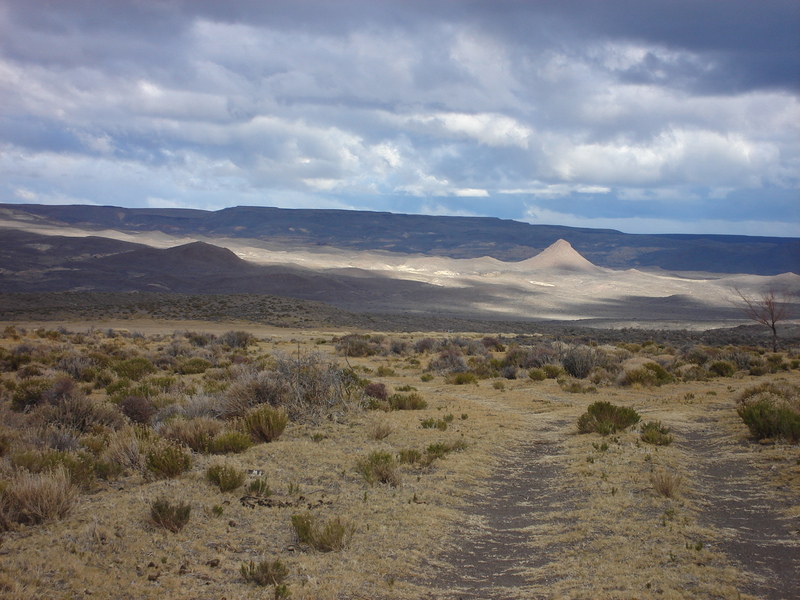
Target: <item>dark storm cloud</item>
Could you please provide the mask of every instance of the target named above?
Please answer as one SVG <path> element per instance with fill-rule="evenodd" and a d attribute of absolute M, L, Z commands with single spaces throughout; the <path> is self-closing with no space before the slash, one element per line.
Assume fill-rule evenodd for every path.
<path fill-rule="evenodd" d="M 199 1 L 0 0 L 0 167 L 6 200 L 91 202 L 214 207 L 249 203 L 483 214 L 567 223 L 658 230 L 708 228 L 718 231 L 798 233 L 797 191 L 800 162 L 798 78 L 800 3 L 781 1 L 466 1 Z"/>

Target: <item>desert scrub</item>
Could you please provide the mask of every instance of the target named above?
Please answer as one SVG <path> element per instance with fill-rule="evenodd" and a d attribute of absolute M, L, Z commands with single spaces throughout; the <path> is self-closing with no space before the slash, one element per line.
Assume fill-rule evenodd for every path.
<path fill-rule="evenodd" d="M 594 385 L 587 385 L 579 381 L 572 379 L 558 379 L 557 382 L 562 390 L 568 393 L 596 393 L 597 389 Z"/>
<path fill-rule="evenodd" d="M 223 464 L 215 464 L 208 467 L 206 471 L 206 479 L 210 482 L 215 485 L 223 492 L 232 491 L 244 485 L 246 474 L 243 470 L 238 469 L 232 466 Z"/>
<path fill-rule="evenodd" d="M 259 406 L 248 411 L 241 420 L 241 425 L 244 431 L 256 442 L 271 442 L 277 439 L 283 432 L 288 423 L 288 416 L 285 410 L 281 408 L 275 408 L 268 406 Z"/>
<path fill-rule="evenodd" d="M 729 360 L 718 360 L 709 364 L 707 368 L 709 372 L 718 377 L 731 377 L 736 373 L 737 369 L 736 363 Z"/>
<path fill-rule="evenodd" d="M 672 382 L 673 378 L 662 366 L 654 362 L 647 362 L 637 367 L 622 371 L 618 377 L 617 382 L 621 385 L 640 386 L 645 387 L 660 386 Z"/>
<path fill-rule="evenodd" d="M 680 489 L 682 482 L 682 477 L 665 470 L 658 470 L 651 473 L 651 481 L 657 493 L 667 498 L 672 498 L 676 497 Z"/>
<path fill-rule="evenodd" d="M 456 385 L 477 384 L 478 382 L 478 377 L 474 373 L 470 372 L 460 372 L 449 374 L 446 378 L 446 383 Z"/>
<path fill-rule="evenodd" d="M 153 363 L 148 359 L 144 357 L 134 357 L 119 361 L 111 365 L 111 369 L 120 377 L 136 381 L 151 373 L 155 373 L 157 369 Z"/>
<path fill-rule="evenodd" d="M 159 497 L 151 503 L 150 510 L 150 520 L 152 524 L 177 534 L 190 520 L 191 512 L 191 506 L 183 502 L 172 504 L 166 497 Z"/>
<path fill-rule="evenodd" d="M 152 443 L 146 454 L 145 462 L 145 466 L 148 472 L 158 479 L 174 478 L 191 469 L 191 456 L 183 448 L 176 444 L 163 441 L 157 441 Z"/>
<path fill-rule="evenodd" d="M 268 497 L 273 493 L 266 478 L 260 477 L 249 482 L 246 488 L 249 495 L 259 497 Z"/>
<path fill-rule="evenodd" d="M 543 368 L 533 368 L 528 371 L 528 376 L 531 380 L 536 381 L 543 381 L 547 379 L 547 375 Z"/>
<path fill-rule="evenodd" d="M 241 453 L 252 447 L 253 443 L 250 437 L 246 433 L 239 431 L 224 431 L 212 439 L 210 449 L 211 454 L 227 454 L 231 453 L 236 454 Z"/>
<path fill-rule="evenodd" d="M 355 532 L 355 525 L 347 519 L 340 517 L 335 517 L 324 522 L 320 522 L 317 518 L 309 513 L 297 515 L 292 515 L 291 520 L 294 531 L 298 541 L 320 552 L 338 551 L 347 547 L 350 543 Z"/>
<path fill-rule="evenodd" d="M 223 423 L 215 419 L 207 417 L 198 417 L 193 419 L 175 418 L 164 423 L 158 431 L 163 438 L 185 446 L 196 452 L 207 453 L 211 450 L 213 439 L 221 433 L 224 427 Z"/>
<path fill-rule="evenodd" d="M 427 429 L 437 429 L 441 431 L 444 431 L 448 429 L 448 422 L 443 419 L 439 419 L 430 418 L 422 420 L 420 423 L 422 428 Z"/>
<path fill-rule="evenodd" d="M 756 439 L 781 438 L 793 443 L 800 441 L 800 387 L 786 382 L 769 382 L 747 388 L 738 399 L 737 413 Z"/>
<path fill-rule="evenodd" d="M 359 461 L 357 465 L 357 471 L 361 474 L 365 481 L 371 485 L 378 483 L 386 483 L 392 487 L 396 487 L 401 483 L 401 478 L 398 472 L 398 465 L 394 456 L 388 452 L 376 451 L 371 453 L 368 457 Z"/>
<path fill-rule="evenodd" d="M 674 441 L 674 437 L 670 433 L 671 429 L 669 427 L 665 426 L 659 421 L 650 421 L 643 424 L 640 429 L 640 438 L 643 442 L 648 443 L 653 445 L 664 446 L 670 445 Z"/>
<path fill-rule="evenodd" d="M 578 428 L 580 433 L 588 433 L 595 432 L 603 435 L 607 435 L 626 428 L 639 422 L 640 418 L 639 414 L 632 408 L 618 406 L 606 401 L 599 401 L 592 404 L 588 407 L 587 412 L 580 416 L 578 420 Z"/>
<path fill-rule="evenodd" d="M 388 400 L 389 407 L 393 410 L 422 410 L 428 407 L 428 403 L 421 395 L 415 392 L 412 392 L 407 394 L 396 393 L 391 395 Z"/>
<path fill-rule="evenodd" d="M 288 576 L 289 572 L 288 568 L 278 559 L 271 561 L 264 561 L 257 563 L 253 561 L 241 564 L 240 573 L 245 581 L 264 587 L 272 585 L 277 588 L 281 586 Z M 276 592 L 275 598 L 282 597 Z"/>
<path fill-rule="evenodd" d="M 72 483 L 66 469 L 59 467 L 46 472 L 34 473 L 23 471 L 16 473 L 6 487 L 0 491 L 0 520 L 7 522 L 14 522 L 31 525 L 65 517 L 77 503 L 78 493 L 76 486 Z"/>

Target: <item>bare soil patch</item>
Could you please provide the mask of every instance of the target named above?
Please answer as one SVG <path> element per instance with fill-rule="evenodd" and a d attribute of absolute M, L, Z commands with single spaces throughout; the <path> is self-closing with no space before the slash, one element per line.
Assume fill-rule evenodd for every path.
<path fill-rule="evenodd" d="M 542 567 L 555 560 L 554 543 L 531 547 L 529 528 L 546 523 L 551 527 L 564 528 L 563 512 L 572 502 L 565 484 L 563 470 L 558 461 L 563 449 L 558 441 L 568 423 L 560 421 L 544 425 L 539 431 L 532 432 L 531 441 L 520 444 L 509 453 L 495 470 L 484 491 L 473 497 L 450 541 L 446 552 L 427 570 L 436 572 L 419 583 L 430 590 L 426 598 L 509 598 L 526 597 L 527 581 L 523 573 L 525 569 Z"/>
<path fill-rule="evenodd" d="M 701 497 L 702 511 L 700 519 L 720 531 L 721 535 L 717 544 L 747 576 L 741 591 L 769 600 L 786 600 L 800 597 L 800 520 L 786 516 L 785 510 L 798 503 L 784 486 L 776 490 L 763 470 L 753 464 L 753 450 L 751 445 L 720 434 L 723 414 L 717 413 L 699 422 L 697 427 L 684 433 L 682 446 L 689 450 L 695 458 L 693 473 Z"/>

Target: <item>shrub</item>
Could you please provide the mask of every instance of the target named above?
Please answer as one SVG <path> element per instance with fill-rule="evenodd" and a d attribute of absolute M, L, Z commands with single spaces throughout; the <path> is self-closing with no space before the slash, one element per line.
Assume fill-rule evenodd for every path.
<path fill-rule="evenodd" d="M 368 484 L 373 485 L 376 483 L 385 483 L 393 487 L 397 487 L 400 483 L 401 479 L 397 469 L 397 463 L 394 457 L 389 452 L 375 451 L 366 458 L 358 462 L 357 469 Z"/>
<path fill-rule="evenodd" d="M 206 471 L 206 477 L 208 481 L 218 486 L 221 492 L 231 491 L 236 489 L 245 483 L 246 475 L 244 471 L 228 465 L 220 464 L 216 464 L 208 467 Z"/>
<path fill-rule="evenodd" d="M 213 438 L 209 451 L 214 454 L 242 453 L 252 447 L 252 442 L 250 437 L 245 433 L 238 431 L 226 431 Z"/>
<path fill-rule="evenodd" d="M 381 345 L 372 340 L 369 335 L 351 334 L 339 339 L 336 345 L 337 351 L 348 357 L 364 357 L 373 356 L 381 353 L 382 349 Z"/>
<path fill-rule="evenodd" d="M 271 561 L 262 561 L 257 564 L 253 561 L 241 564 L 240 572 L 245 581 L 264 587 L 272 585 L 276 587 L 281 586 L 288 576 L 289 572 L 288 568 L 278 559 Z M 280 596 L 276 591 L 276 598 Z"/>
<path fill-rule="evenodd" d="M 562 361 L 563 368 L 570 376 L 581 379 L 586 377 L 597 364 L 598 360 L 597 350 L 587 347 L 576 347 L 567 351 Z"/>
<path fill-rule="evenodd" d="M 552 364 L 546 364 L 541 367 L 544 371 L 547 378 L 550 379 L 556 379 L 561 376 L 564 372 L 560 366 Z"/>
<path fill-rule="evenodd" d="M 620 375 L 618 382 L 622 385 L 640 385 L 646 387 L 663 385 L 672 381 L 672 377 L 665 369 L 655 362 L 646 362 L 640 366 L 629 370 L 623 371 Z"/>
<path fill-rule="evenodd" d="M 218 341 L 221 345 L 226 345 L 231 348 L 239 348 L 243 349 L 252 343 L 255 343 L 255 337 L 248 332 L 238 330 L 240 331 L 228 331 L 219 336 Z"/>
<path fill-rule="evenodd" d="M 162 442 L 153 444 L 146 454 L 145 465 L 148 471 L 158 478 L 173 478 L 178 476 L 190 469 L 191 465 L 191 456 L 182 448 L 175 444 Z"/>
<path fill-rule="evenodd" d="M 24 471 L 17 473 L 0 493 L 0 512 L 7 520 L 27 524 L 37 524 L 64 517 L 70 512 L 77 502 L 77 490 L 65 469 L 61 467 L 42 473 L 32 473 Z"/>
<path fill-rule="evenodd" d="M 152 523 L 174 533 L 179 532 L 188 523 L 191 513 L 191 505 L 181 502 L 174 505 L 165 497 L 160 497 L 151 503 L 150 512 L 150 518 Z"/>
<path fill-rule="evenodd" d="M 750 430 L 751 434 L 758 439 L 781 438 L 791 442 L 800 441 L 800 386 L 781 382 L 770 382 L 748 388 L 740 396 L 737 411 L 740 417 Z"/>
<path fill-rule="evenodd" d="M 16 411 L 21 412 L 44 401 L 46 393 L 52 385 L 52 380 L 39 377 L 33 377 L 24 380 L 17 385 L 11 397 L 11 408 Z"/>
<path fill-rule="evenodd" d="M 247 371 L 238 376 L 227 389 L 224 397 L 223 408 L 223 415 L 229 418 L 242 416 L 253 407 L 264 404 L 279 406 L 286 402 L 289 394 L 289 386 L 287 381 L 272 371 L 263 371 L 259 372 Z"/>
<path fill-rule="evenodd" d="M 133 423 L 144 424 L 149 424 L 156 410 L 150 401 L 142 396 L 133 396 L 130 395 L 123 397 L 119 404 L 120 409 L 124 415 L 130 419 Z"/>
<path fill-rule="evenodd" d="M 271 495 L 272 491 L 268 483 L 267 479 L 262 477 L 252 480 L 247 487 L 247 491 L 249 495 L 260 497 L 267 497 Z"/>
<path fill-rule="evenodd" d="M 640 419 L 639 415 L 633 408 L 618 406 L 606 401 L 598 401 L 590 405 L 587 410 L 578 420 L 578 428 L 580 433 L 587 433 L 594 432 L 606 435 L 628 427 L 637 423 Z"/>
<path fill-rule="evenodd" d="M 185 360 L 179 361 L 177 371 L 182 374 L 198 374 L 203 373 L 214 365 L 210 361 L 197 357 L 193 357 Z"/>
<path fill-rule="evenodd" d="M 668 498 L 675 498 L 679 491 L 682 483 L 682 477 L 667 471 L 661 470 L 651 473 L 651 481 L 656 491 L 661 495 Z"/>
<path fill-rule="evenodd" d="M 112 370 L 120 377 L 136 381 L 148 374 L 155 373 L 157 369 L 150 360 L 144 357 L 135 357 L 119 361 L 111 366 Z"/>
<path fill-rule="evenodd" d="M 87 432 L 98 426 L 102 426 L 114 429 L 118 428 L 123 424 L 124 420 L 118 408 L 111 403 L 93 400 L 76 391 L 75 393 L 61 398 L 53 404 L 43 406 L 38 409 L 38 416 L 43 422 L 63 427 L 83 433 Z"/>
<path fill-rule="evenodd" d="M 571 380 L 559 379 L 558 382 L 561 389 L 566 392 L 571 393 L 597 393 L 597 388 L 591 385 L 586 385 L 579 381 Z"/>
<path fill-rule="evenodd" d="M 674 439 L 672 435 L 670 435 L 670 428 L 662 425 L 660 421 L 651 421 L 645 423 L 641 426 L 640 435 L 641 440 L 647 443 L 660 446 L 670 445 Z"/>
<path fill-rule="evenodd" d="M 370 398 L 374 398 L 380 401 L 386 401 L 389 395 L 385 384 L 377 382 L 372 382 L 367 385 L 364 389 L 364 394 Z"/>
<path fill-rule="evenodd" d="M 277 439 L 283 432 L 288 422 L 288 416 L 285 410 L 281 408 L 273 408 L 269 406 L 261 406 L 252 409 L 246 413 L 242 420 L 242 426 L 245 432 L 251 436 L 257 442 L 271 442 Z"/>
<path fill-rule="evenodd" d="M 293 515 L 291 519 L 293 528 L 299 542 L 307 544 L 317 551 L 326 552 L 342 550 L 348 546 L 355 532 L 355 526 L 348 520 L 338 517 L 329 520 L 322 524 L 310 514 L 308 513 L 300 515 Z"/>
<path fill-rule="evenodd" d="M 442 431 L 447 430 L 448 426 L 447 420 L 430 418 L 421 421 L 422 428 L 427 429 L 438 429 Z"/>
<path fill-rule="evenodd" d="M 460 372 L 456 373 L 453 373 L 447 376 L 446 381 L 447 383 L 457 385 L 473 384 L 477 384 L 478 380 L 477 376 L 473 373 L 469 372 Z"/>
<path fill-rule="evenodd" d="M 415 449 L 404 449 L 399 452 L 399 462 L 402 464 L 415 464 L 421 461 L 423 456 L 421 452 Z"/>
<path fill-rule="evenodd" d="M 71 483 L 85 489 L 91 489 L 95 481 L 95 459 L 91 454 L 84 452 L 79 452 L 55 450 L 33 450 L 12 455 L 9 460 L 11 465 L 19 469 L 24 469 L 32 473 L 44 473 L 55 470 L 62 469 L 68 474 Z"/>
<path fill-rule="evenodd" d="M 412 392 L 408 394 L 401 394 L 397 393 L 390 396 L 388 400 L 390 408 L 394 410 L 422 410 L 428 407 L 428 403 L 422 397 L 420 394 Z"/>
<path fill-rule="evenodd" d="M 542 381 L 547 379 L 547 375 L 543 369 L 539 368 L 533 368 L 528 371 L 528 375 L 531 380 L 538 381 Z"/>
<path fill-rule="evenodd" d="M 430 361 L 428 366 L 428 370 L 443 373 L 457 373 L 469 371 L 469 368 L 461 350 L 455 346 L 449 346 L 440 352 L 438 356 Z"/>
<path fill-rule="evenodd" d="M 187 447 L 196 452 L 206 453 L 210 452 L 214 438 L 223 430 L 224 426 L 220 421 L 206 417 L 199 417 L 191 419 L 175 418 L 163 424 L 159 430 L 160 435 L 168 440 L 174 441 Z"/>
<path fill-rule="evenodd" d="M 369 437 L 375 440 L 380 440 L 384 439 L 389 436 L 392 432 L 392 427 L 388 422 L 384 421 L 377 421 L 373 422 L 369 428 Z"/>
<path fill-rule="evenodd" d="M 734 375 L 737 369 L 736 365 L 734 362 L 727 360 L 719 360 L 711 363 L 708 367 L 709 371 L 719 377 L 730 377 Z"/>

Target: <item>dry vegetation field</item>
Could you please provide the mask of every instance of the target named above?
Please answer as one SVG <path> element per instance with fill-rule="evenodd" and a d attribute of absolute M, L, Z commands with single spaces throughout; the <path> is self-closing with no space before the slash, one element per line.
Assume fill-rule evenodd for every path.
<path fill-rule="evenodd" d="M 127 329 L 86 329 L 9 324 L 0 336 L 0 596 L 7 599 L 62 598 L 300 598 L 795 598 L 800 538 L 800 353 L 770 353 L 758 347 L 667 346 L 656 343 L 564 343 L 550 337 L 439 333 L 348 333 L 319 330 L 205 327 L 175 331 L 130 323 Z"/>

